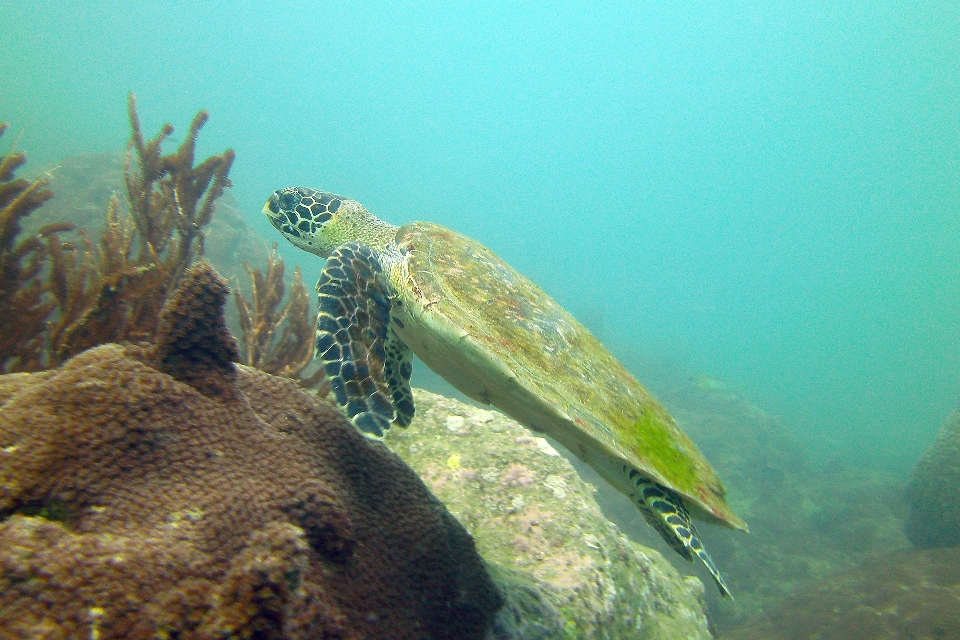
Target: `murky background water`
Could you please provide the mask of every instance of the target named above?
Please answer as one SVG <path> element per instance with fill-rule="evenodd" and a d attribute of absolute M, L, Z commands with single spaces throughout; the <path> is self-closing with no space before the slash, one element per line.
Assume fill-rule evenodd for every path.
<path fill-rule="evenodd" d="M 760 3 L 488 2 L 274 2 L 68 2 L 7 3 L 0 26 L 0 115 L 37 170 L 80 152 L 122 150 L 128 136 L 126 93 L 136 92 L 146 133 L 153 134 L 165 120 L 179 124 L 175 142 L 199 107 L 212 114 L 200 140 L 200 157 L 234 146 L 233 193 L 265 238 L 276 237 L 257 212 L 272 189 L 297 183 L 351 196 L 392 223 L 427 218 L 476 237 L 537 282 L 597 332 L 678 413 L 695 412 L 682 384 L 748 401 L 771 416 L 809 464 L 789 482 L 810 488 L 837 465 L 904 478 L 960 396 L 960 13 L 953 2 L 764 2 Z M 308 282 L 319 274 L 319 261 L 282 245 L 290 262 L 303 264 Z"/>

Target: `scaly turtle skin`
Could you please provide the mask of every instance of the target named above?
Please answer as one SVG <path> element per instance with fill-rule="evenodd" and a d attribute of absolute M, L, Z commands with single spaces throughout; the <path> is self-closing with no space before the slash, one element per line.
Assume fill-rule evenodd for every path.
<path fill-rule="evenodd" d="M 708 462 L 665 410 L 593 335 L 543 291 L 479 243 L 443 227 L 418 221 L 398 228 L 375 217 L 359 203 L 333 194 L 300 187 L 278 190 L 269 198 L 263 210 L 275 227 L 295 245 L 328 260 L 317 285 L 319 304 L 316 356 L 322 361 L 339 405 L 360 431 L 378 438 L 393 424 L 408 426 L 415 412 L 409 385 L 412 352 L 464 394 L 480 402 L 493 405 L 530 428 L 556 439 L 635 503 L 651 526 L 685 559 L 699 558 L 710 571 L 722 595 L 729 596 L 727 587 L 700 540 L 690 516 L 746 531 L 746 525 L 725 502 L 725 488 Z"/>

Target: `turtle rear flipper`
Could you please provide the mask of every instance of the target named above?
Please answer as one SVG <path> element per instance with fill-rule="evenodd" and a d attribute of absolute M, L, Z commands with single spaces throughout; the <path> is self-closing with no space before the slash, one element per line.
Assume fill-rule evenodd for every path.
<path fill-rule="evenodd" d="M 315 354 L 322 362 L 337 402 L 354 425 L 366 435 L 381 438 L 394 422 L 403 426 L 408 425 L 413 415 L 409 378 L 411 370 L 409 348 L 390 330 L 390 290 L 377 255 L 371 248 L 360 243 L 352 242 L 338 247 L 330 256 L 317 284 L 319 307 Z"/>
<path fill-rule="evenodd" d="M 677 553 L 688 561 L 693 561 L 694 555 L 704 564 L 714 580 L 722 597 L 733 598 L 712 559 L 703 546 L 698 533 L 681 499 L 668 490 L 641 476 L 634 470 L 630 470 L 637 490 L 631 496 L 646 520 Z"/>

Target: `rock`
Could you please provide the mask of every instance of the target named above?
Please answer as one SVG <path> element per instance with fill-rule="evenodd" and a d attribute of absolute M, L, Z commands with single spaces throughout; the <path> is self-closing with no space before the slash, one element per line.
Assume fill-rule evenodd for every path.
<path fill-rule="evenodd" d="M 694 639 L 711 637 L 702 602 L 703 584 L 695 578 L 683 579 L 660 554 L 628 540 L 603 516 L 593 498 L 593 487 L 582 482 L 567 460 L 545 440 L 503 415 L 416 389 L 417 416 L 409 429 L 391 429 L 384 442 L 420 474 L 424 481 L 473 536 L 507 601 L 495 624 L 495 639 L 581 638 L 586 639 Z"/>
<path fill-rule="evenodd" d="M 917 464 L 913 472 L 908 491 L 910 510 L 904 529 L 911 542 L 920 548 L 960 546 L 960 411 L 951 415 L 933 443 Z"/>
<path fill-rule="evenodd" d="M 722 636 L 723 640 L 793 640 L 812 638 L 823 640 L 879 640 L 960 638 L 960 548 L 919 550 L 909 549 L 873 559 L 853 570 L 841 573 L 792 595 L 760 620 Z"/>
<path fill-rule="evenodd" d="M 127 195 L 124 174 L 126 158 L 124 153 L 85 153 L 64 157 L 55 167 L 49 167 L 39 175 L 50 182 L 50 187 L 54 192 L 54 198 L 47 202 L 44 207 L 26 221 L 25 228 L 26 233 L 34 233 L 42 226 L 56 222 L 71 222 L 88 231 L 95 242 L 106 224 L 106 211 L 111 197 L 115 195 L 123 201 Z"/>
<path fill-rule="evenodd" d="M 104 345 L 83 352 L 53 371 L 0 377 L 0 629 L 2 638 L 404 638 L 484 638 L 501 599 L 469 535 L 400 459 L 381 444 L 365 439 L 331 406 L 300 390 L 296 383 L 232 363 L 237 349 L 221 318 L 226 285 L 205 262 L 188 269 L 177 292 L 164 309 L 155 345 Z"/>

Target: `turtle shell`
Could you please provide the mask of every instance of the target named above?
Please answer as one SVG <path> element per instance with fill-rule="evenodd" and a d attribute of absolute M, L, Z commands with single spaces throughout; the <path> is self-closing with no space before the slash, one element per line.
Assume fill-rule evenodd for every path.
<path fill-rule="evenodd" d="M 541 289 L 478 242 L 439 225 L 417 221 L 399 228 L 395 240 L 404 257 L 401 269 L 392 275 L 398 293 L 394 316 L 398 334 L 427 365 L 468 396 L 497 407 L 526 426 L 553 437 L 625 494 L 632 488 L 624 466 L 632 467 L 684 497 L 687 508 L 701 519 L 745 530 L 746 525 L 725 502 L 725 489 L 713 468 L 663 407 L 590 332 Z"/>

